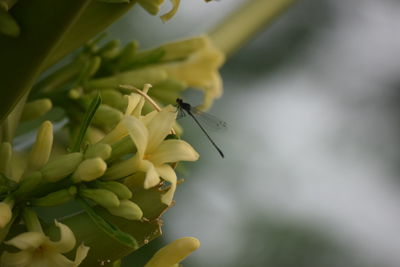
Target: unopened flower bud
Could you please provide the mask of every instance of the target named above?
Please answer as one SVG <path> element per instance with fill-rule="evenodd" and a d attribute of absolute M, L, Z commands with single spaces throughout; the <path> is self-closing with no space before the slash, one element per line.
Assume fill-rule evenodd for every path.
<path fill-rule="evenodd" d="M 82 153 L 76 152 L 75 153 L 71 153 L 64 155 L 62 155 L 53 160 L 48 163 L 40 170 L 42 174 L 44 180 L 48 182 L 55 182 L 60 180 L 75 171 L 75 170 L 81 162 L 83 158 Z"/>
<path fill-rule="evenodd" d="M 49 194 L 45 196 L 31 201 L 31 204 L 35 206 L 55 206 L 63 204 L 68 202 L 74 199 L 77 192 L 77 188 L 75 186 L 71 186 L 71 187 L 67 189 L 63 189 L 55 192 L 49 193 Z"/>
<path fill-rule="evenodd" d="M 28 162 L 28 170 L 37 170 L 44 166 L 47 162 L 50 156 L 51 151 L 53 142 L 53 127 L 51 121 L 45 121 L 40 127 L 37 134 L 36 141 L 33 146 L 30 152 Z"/>
<path fill-rule="evenodd" d="M 4 228 L 10 221 L 12 217 L 12 209 L 14 204 L 14 200 L 10 198 L 7 198 L 2 201 L 4 202 L 0 202 L 0 228 Z"/>
<path fill-rule="evenodd" d="M 104 207 L 108 209 L 111 209 L 116 208 L 120 205 L 120 201 L 117 196 L 117 195 L 110 191 L 105 189 L 92 189 L 82 188 L 84 189 L 80 189 L 80 195 L 91 200 Z"/>
<path fill-rule="evenodd" d="M 74 99 L 79 99 L 82 95 L 83 94 L 82 90 L 79 90 L 82 88 L 75 88 L 70 90 L 69 90 L 68 94 L 69 98 Z"/>
<path fill-rule="evenodd" d="M 98 143 L 91 146 L 86 150 L 84 155 L 86 159 L 91 158 L 99 157 L 104 160 L 106 160 L 110 157 L 112 150 L 111 146 L 107 144 L 102 143 Z"/>
<path fill-rule="evenodd" d="M 111 181 L 99 181 L 97 180 L 95 184 L 95 185 L 97 188 L 106 189 L 110 191 L 111 191 L 117 195 L 119 199 L 129 199 L 132 197 L 132 193 L 130 189 L 125 185 L 119 182 Z"/>
<path fill-rule="evenodd" d="M 86 136 L 87 140 L 90 144 L 94 144 L 98 142 L 103 139 L 105 135 L 104 131 L 101 130 L 97 128 L 89 126 L 87 130 Z"/>
<path fill-rule="evenodd" d="M 100 93 L 102 99 L 102 103 L 109 106 L 117 109 L 121 111 L 122 111 L 126 108 L 127 102 L 124 96 L 119 92 L 115 90 L 101 90 Z"/>
<path fill-rule="evenodd" d="M 167 245 L 159 250 L 150 260 L 144 267 L 156 267 L 173 266 L 179 263 L 183 260 L 194 251 L 200 247 L 200 243 L 198 239 L 191 237 L 185 237 L 178 239 Z"/>
<path fill-rule="evenodd" d="M 47 98 L 42 98 L 44 99 L 40 99 L 29 102 L 24 106 L 24 109 L 21 118 L 22 121 L 26 121 L 41 117 L 42 116 L 48 112 L 52 108 L 52 104 L 51 100 Z"/>
<path fill-rule="evenodd" d="M 17 197 L 23 196 L 30 193 L 31 192 L 41 183 L 42 179 L 42 174 L 40 171 L 36 171 L 32 173 L 31 173 L 20 182 L 18 186 L 18 189 L 14 192 L 15 196 L 19 196 Z"/>
<path fill-rule="evenodd" d="M 95 114 L 93 118 L 93 124 L 96 125 L 105 130 L 108 131 L 114 128 L 123 117 L 123 113 L 120 111 L 107 105 L 101 104 L 103 105 L 100 105 Z"/>
<path fill-rule="evenodd" d="M 105 172 L 107 168 L 107 165 L 102 158 L 98 157 L 94 158 L 90 158 L 85 160 L 81 162 L 76 170 L 72 176 L 73 181 L 76 182 L 84 181 L 87 182 L 92 181 L 102 176 Z"/>
<path fill-rule="evenodd" d="M 134 41 L 125 45 L 125 46 L 122 50 L 118 56 L 118 58 L 115 64 L 115 69 L 117 69 L 123 71 L 129 68 L 131 63 L 132 59 L 136 53 L 136 51 L 138 47 L 138 43 Z"/>
<path fill-rule="evenodd" d="M 139 220 L 143 217 L 143 213 L 139 206 L 133 202 L 129 200 L 123 199 L 125 200 L 120 200 L 120 204 L 118 207 L 114 208 L 109 208 L 108 211 L 112 214 L 116 216 L 122 217 L 129 220 Z"/>
<path fill-rule="evenodd" d="M 90 90 L 98 89 L 113 88 L 117 87 L 121 84 L 129 84 L 141 88 L 144 84 L 149 83 L 154 84 L 160 82 L 164 80 L 168 77 L 167 74 L 164 70 L 160 69 L 148 68 L 150 69 L 140 69 L 123 72 L 108 77 L 102 78 L 92 79 L 85 83 L 85 89 Z"/>
<path fill-rule="evenodd" d="M 83 74 L 86 76 L 81 78 L 87 79 L 93 76 L 97 72 L 100 67 L 101 63 L 101 57 L 97 56 L 95 56 L 89 60 L 87 67 L 86 65 L 85 73 Z"/>
<path fill-rule="evenodd" d="M 110 41 L 101 48 L 98 52 L 103 58 L 111 59 L 115 57 L 119 54 L 120 50 L 120 41 L 117 39 Z"/>

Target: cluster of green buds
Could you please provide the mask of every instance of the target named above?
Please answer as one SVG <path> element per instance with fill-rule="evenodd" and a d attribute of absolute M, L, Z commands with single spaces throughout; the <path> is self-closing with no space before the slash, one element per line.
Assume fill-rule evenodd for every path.
<path fill-rule="evenodd" d="M 129 84 L 141 89 L 147 82 L 153 85 L 149 95 L 159 103 L 168 104 L 173 104 L 183 91 L 189 88 L 201 90 L 204 94 L 204 100 L 201 108 L 206 109 L 210 107 L 215 99 L 222 95 L 222 82 L 219 73 L 219 69 L 224 60 L 223 54 L 215 47 L 207 36 L 201 36 L 166 44 L 152 49 L 140 51 L 137 42 L 128 43 L 122 49 L 118 40 L 113 40 L 99 47 L 99 38 L 87 44 L 82 51 L 76 56 L 72 62 L 66 65 L 44 79 L 35 86 L 30 101 L 34 99 L 51 99 L 54 105 L 65 107 L 71 120 L 80 120 L 82 110 L 86 110 L 93 96 L 99 91 L 104 101 L 97 113 L 94 123 L 99 128 L 106 131 L 115 124 L 121 119 L 127 104 L 126 100 L 123 96 L 130 93 L 129 89 L 120 87 L 121 84 Z"/>
<path fill-rule="evenodd" d="M 75 144 L 64 154 L 52 156 L 53 138 L 53 124 L 48 121 L 43 122 L 39 129 L 34 143 L 25 161 L 17 160 L 17 154 L 7 142 L 1 144 L 0 149 L 1 160 L 0 170 L 2 181 L 0 193 L 4 200 L 0 203 L 0 233 L 3 240 L 12 228 L 22 220 L 26 226 L 28 233 L 34 232 L 37 237 L 33 246 L 37 249 L 45 245 L 39 245 L 45 242 L 50 248 L 55 245 L 45 236 L 35 212 L 36 207 L 59 206 L 71 201 L 79 201 L 83 206 L 84 210 L 100 220 L 93 206 L 99 206 L 112 215 L 128 220 L 145 222 L 149 220 L 145 217 L 141 205 L 135 202 L 135 192 L 155 188 L 161 205 L 167 207 L 172 204 L 177 182 L 177 178 L 174 168 L 179 161 L 195 161 L 200 156 L 188 143 L 178 138 L 173 129 L 177 114 L 176 107 L 169 105 L 144 114 L 142 110 L 146 100 L 156 104 L 147 94 L 151 86 L 145 83 L 143 91 L 127 85 L 123 87 L 136 91 L 124 96 L 127 104 L 121 119 L 97 140 L 86 138 L 90 123 L 95 120 L 96 112 L 101 106 L 101 100 L 99 96 L 93 99 L 78 133 L 75 137 Z M 2 266 L 13 266 L 14 260 L 22 255 L 21 252 L 14 253 L 3 252 Z M 31 235 L 22 234 L 4 243 L 17 247 L 23 251 L 27 249 L 31 251 L 32 247 L 26 248 L 17 241 L 24 236 L 29 239 Z M 75 263 L 83 261 L 89 249 L 82 244 L 78 249 Z M 33 253 L 30 257 L 31 261 L 49 260 L 49 255 Z M 71 250 L 75 245 L 75 240 L 67 249 L 60 249 L 57 258 L 64 257 L 60 254 Z M 62 228 L 70 229 L 61 223 L 55 223 L 64 236 Z M 59 264 L 45 266 L 68 266 Z M 20 218 L 21 213 L 25 215 Z"/>
<path fill-rule="evenodd" d="M 178 181 L 175 168 L 180 161 L 195 161 L 200 157 L 190 144 L 180 139 L 181 128 L 176 123 L 177 109 L 174 105 L 177 98 L 188 88 L 200 89 L 204 94 L 203 109 L 209 108 L 214 100 L 222 95 L 222 82 L 218 71 L 224 60 L 224 55 L 215 47 L 207 36 L 201 36 L 162 45 L 153 49 L 140 50 L 137 42 L 131 42 L 122 47 L 118 41 L 113 40 L 101 45 L 103 35 L 86 44 L 72 60 L 37 83 L 21 99 L 0 126 L 0 266 L 26 267 L 35 266 L 98 266 L 109 265 L 161 235 L 161 215 L 171 206 Z M 186 237 L 175 241 L 159 251 L 148 263 L 146 267 L 165 266 L 178 266 L 179 262 L 199 246 L 198 239 Z M 0 0 L 0 37 L 13 38 L 17 43 L 19 36 L 26 34 L 14 18 L 15 10 L 29 10 L 31 3 L 13 0 Z M 153 15 L 157 14 L 164 0 L 99 0 L 91 2 L 89 10 L 106 8 L 106 4 L 117 4 L 120 13 L 136 2 Z M 28 150 L 13 145 L 14 136 L 32 132 L 37 126 L 36 139 Z M 38 61 L 31 65 L 32 72 L 37 68 L 43 70 L 58 60 L 65 51 L 60 47 L 59 51 L 42 62 Z M 171 0 L 172 10 L 160 17 L 165 21 L 173 16 L 179 5 L 179 0 Z M 75 47 L 75 40 L 67 38 L 68 49 Z M 61 212 L 65 208 L 70 211 Z"/>

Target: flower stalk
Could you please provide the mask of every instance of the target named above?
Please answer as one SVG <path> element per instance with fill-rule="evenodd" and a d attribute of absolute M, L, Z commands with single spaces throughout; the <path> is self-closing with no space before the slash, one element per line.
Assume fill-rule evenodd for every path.
<path fill-rule="evenodd" d="M 249 0 L 239 7 L 231 14 L 224 18 L 222 22 L 218 24 L 212 29 L 208 33 L 214 44 L 228 56 L 232 55 L 236 51 L 241 47 L 253 36 L 262 29 L 264 29 L 267 24 L 271 23 L 289 7 L 298 0 Z"/>

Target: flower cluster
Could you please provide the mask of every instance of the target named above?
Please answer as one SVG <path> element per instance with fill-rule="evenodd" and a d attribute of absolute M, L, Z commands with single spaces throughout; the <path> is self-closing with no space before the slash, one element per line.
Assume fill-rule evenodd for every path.
<path fill-rule="evenodd" d="M 174 104 L 184 90 L 191 88 L 201 90 L 204 96 L 201 108 L 206 109 L 222 94 L 222 82 L 218 71 L 224 60 L 223 54 L 215 47 L 206 35 L 165 44 L 148 50 L 140 50 L 136 41 L 121 47 L 119 41 L 113 40 L 101 45 L 101 37 L 88 42 L 72 60 L 34 85 L 29 96 L 23 98 L 0 129 L 0 241 L 3 245 L 0 251 L 0 265 L 21 267 L 40 266 L 55 266 L 66 267 L 112 261 L 119 258 L 96 258 L 99 240 L 85 237 L 82 232 L 87 227 L 98 229 L 98 238 L 108 238 L 125 247 L 126 251 L 133 251 L 161 234 L 161 214 L 173 204 L 173 199 L 178 183 L 175 168 L 180 161 L 195 161 L 200 157 L 192 146 L 178 137 L 181 130 L 176 122 L 177 110 Z M 176 241 L 156 254 L 147 266 L 160 266 L 164 263 L 177 264 L 200 244 L 195 238 L 186 238 Z M 12 141 L 19 123 L 31 125 L 28 129 L 38 127 L 36 139 L 27 153 L 13 148 Z M 79 204 L 78 213 L 66 218 L 59 216 L 44 216 L 40 211 L 50 207 L 72 206 Z M 152 14 L 156 14 L 164 0 L 141 0 L 136 2 Z M 167 21 L 176 11 L 180 1 L 172 0 L 173 9 L 160 17 Z M 13 21 L 8 12 L 9 7 L 0 5 L 0 16 Z M 12 32 L 3 34 L 18 36 L 19 25 L 14 21 Z M 124 3 L 130 1 L 120 0 L 100 0 L 107 3 Z M 57 138 L 69 139 L 66 143 L 56 142 Z M 57 122 L 54 126 L 45 116 Z"/>
<path fill-rule="evenodd" d="M 53 124 L 46 120 L 39 128 L 35 142 L 23 163 L 16 161 L 10 143 L 1 144 L 0 153 L 7 164 L 0 165 L 0 172 L 9 183 L 3 185 L 3 195 L 8 195 L 0 204 L 0 230 L 6 235 L 11 226 L 17 222 L 16 218 L 20 209 L 26 207 L 38 207 L 57 206 L 78 199 L 103 207 L 111 214 L 129 220 L 145 220 L 141 207 L 132 200 L 132 191 L 128 186 L 143 173 L 144 177 L 141 187 L 148 189 L 161 186 L 163 180 L 169 185 L 161 191 L 160 202 L 167 206 L 171 205 L 177 182 L 177 178 L 173 166 L 178 161 L 196 161 L 200 155 L 186 142 L 178 139 L 176 135 L 171 134 L 177 116 L 176 108 L 170 105 L 158 110 L 144 114 L 142 110 L 150 85 L 146 84 L 141 94 L 133 93 L 124 97 L 127 104 L 122 118 L 108 133 L 104 133 L 96 139 L 88 137 L 88 144 L 77 151 L 52 157 L 53 137 Z M 61 233 L 61 240 L 57 243 L 51 241 L 40 231 L 29 229 L 33 220 L 36 225 L 41 225 L 37 219 L 31 220 L 32 216 L 22 216 L 28 232 L 16 236 L 4 243 L 22 249 L 17 254 L 4 252 L 2 259 L 4 266 L 33 266 L 37 262 L 54 263 L 46 266 L 77 266 L 83 259 L 87 253 L 88 248 L 81 246 L 77 249 L 77 257 L 75 261 L 68 260 L 60 254 L 72 250 L 75 246 L 75 240 L 69 228 L 61 223 L 55 222 Z"/>

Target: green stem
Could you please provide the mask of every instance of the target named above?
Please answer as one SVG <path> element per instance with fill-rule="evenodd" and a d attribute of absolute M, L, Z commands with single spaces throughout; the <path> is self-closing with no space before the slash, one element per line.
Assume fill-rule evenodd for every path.
<path fill-rule="evenodd" d="M 209 35 L 213 41 L 215 45 L 219 48 L 228 56 L 236 51 L 254 35 L 264 27 L 265 25 L 270 23 L 297 0 L 249 0 L 226 18 L 225 17 L 224 21 L 209 31 Z"/>
<path fill-rule="evenodd" d="M 30 208 L 25 208 L 23 211 L 23 218 L 28 231 L 35 232 L 43 233 L 43 230 L 41 224 L 37 215 L 35 211 L 34 211 Z"/>

